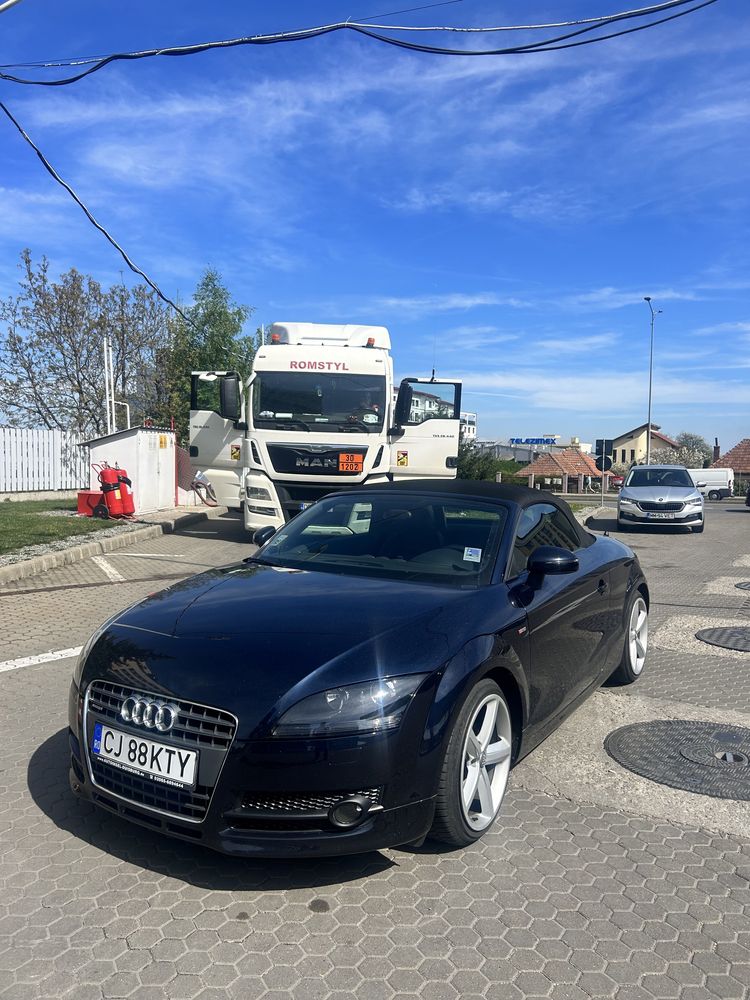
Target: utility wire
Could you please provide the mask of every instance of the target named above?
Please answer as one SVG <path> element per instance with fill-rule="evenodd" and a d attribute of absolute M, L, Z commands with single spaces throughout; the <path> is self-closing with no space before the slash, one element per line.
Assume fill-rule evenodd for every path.
<path fill-rule="evenodd" d="M 82 210 L 94 227 L 102 233 L 109 242 L 120 254 L 131 271 L 142 277 L 164 303 L 173 308 L 185 322 L 194 327 L 195 323 L 190 319 L 176 303 L 163 293 L 157 284 L 141 269 L 134 263 L 123 248 L 97 220 L 73 189 L 57 172 L 10 111 L 4 103 L 0 102 L 0 108 L 13 124 L 24 139 L 32 148 L 48 172 L 69 194 Z"/>
<path fill-rule="evenodd" d="M 599 17 L 548 25 L 521 25 L 474 28 L 435 27 L 425 30 L 471 33 L 528 30 L 556 27 L 571 27 L 575 30 L 537 42 L 492 49 L 455 49 L 412 42 L 386 35 L 381 32 L 420 30 L 405 26 L 375 26 L 362 22 L 340 22 L 287 32 L 243 37 L 178 46 L 110 54 L 100 58 L 74 59 L 42 64 L 41 68 L 88 66 L 72 77 L 54 79 L 28 79 L 0 72 L 0 79 L 20 84 L 44 86 L 60 86 L 74 83 L 114 62 L 129 61 L 158 56 L 183 56 L 196 54 L 210 50 L 250 45 L 267 45 L 311 39 L 339 31 L 349 30 L 380 42 L 423 53 L 463 56 L 504 55 L 551 51 L 599 42 L 656 26 L 694 12 L 718 1 L 712 0 L 696 3 L 692 0 L 667 0 L 658 4 Z M 644 17 L 676 9 L 676 13 L 631 28 L 570 43 L 570 39 L 621 21 Z"/>

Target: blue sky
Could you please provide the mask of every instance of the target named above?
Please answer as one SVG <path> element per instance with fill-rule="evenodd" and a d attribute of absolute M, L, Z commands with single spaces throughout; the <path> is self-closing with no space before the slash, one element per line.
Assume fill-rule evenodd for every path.
<path fill-rule="evenodd" d="M 649 313 L 642 296 L 650 294 L 657 309 L 653 418 L 668 434 L 690 429 L 728 448 L 750 433 L 750 131 L 750 21 L 745 0 L 721 0 L 709 8 L 658 28 L 597 45 L 553 53 L 472 59 L 407 53 L 345 32 L 305 42 L 114 65 L 73 86 L 53 89 L 0 84 L 0 95 L 66 179 L 167 294 L 188 299 L 205 265 L 218 267 L 236 300 L 255 306 L 254 321 L 370 322 L 390 327 L 399 375 L 427 375 L 432 367 L 465 380 L 464 408 L 478 410 L 480 438 L 560 434 L 609 438 L 646 420 Z M 348 2 L 128 2 L 25 0 L 0 15 L 3 63 L 115 51 L 286 29 L 393 10 L 401 5 Z M 74 266 L 107 284 L 120 281 L 121 260 L 47 174 L 8 122 L 0 124 L 0 295 L 15 291 L 19 250 L 48 255 L 55 273 Z M 585 17 L 626 8 L 616 0 L 465 1 L 388 19 L 397 23 L 475 25 Z"/>

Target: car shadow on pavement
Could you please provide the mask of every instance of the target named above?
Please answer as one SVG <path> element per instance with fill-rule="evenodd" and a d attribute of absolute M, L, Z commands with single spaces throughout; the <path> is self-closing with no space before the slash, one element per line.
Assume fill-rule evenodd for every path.
<path fill-rule="evenodd" d="M 86 802 L 78 801 L 70 790 L 68 776 L 70 752 L 66 727 L 42 743 L 31 756 L 27 772 L 28 787 L 34 802 L 59 829 L 96 848 L 131 864 L 210 890 L 254 891 L 320 887 L 340 884 L 377 874 L 394 866 L 394 862 L 380 852 L 342 857 L 291 860 L 249 859 L 225 856 L 202 847 L 168 837 L 110 814 Z"/>

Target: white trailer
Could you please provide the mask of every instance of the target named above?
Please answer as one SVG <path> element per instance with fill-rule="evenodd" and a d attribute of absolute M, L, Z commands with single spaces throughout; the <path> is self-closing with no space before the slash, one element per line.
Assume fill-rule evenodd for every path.
<path fill-rule="evenodd" d="M 251 531 L 270 525 L 276 528 L 321 496 L 348 486 L 410 478 L 456 478 L 462 384 L 456 380 L 406 378 L 395 391 L 390 335 L 384 327 L 298 323 L 274 323 L 256 356 L 251 376 L 244 382 L 238 373 L 224 371 L 191 373 L 190 454 L 193 467 L 208 476 L 220 504 L 243 509 L 245 527 Z"/>

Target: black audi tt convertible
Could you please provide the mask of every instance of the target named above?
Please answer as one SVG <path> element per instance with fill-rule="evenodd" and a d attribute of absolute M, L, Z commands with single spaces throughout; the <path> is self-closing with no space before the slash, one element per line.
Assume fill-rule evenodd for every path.
<path fill-rule="evenodd" d="M 421 842 L 427 835 L 450 846 L 468 845 L 490 828 L 500 812 L 510 770 L 611 674 L 622 683 L 634 682 L 644 668 L 647 647 L 649 591 L 637 558 L 624 544 L 581 528 L 563 501 L 536 490 L 465 481 L 416 481 L 350 489 L 322 499 L 279 529 L 258 531 L 259 551 L 240 563 L 209 571 L 154 595 L 111 619 L 87 642 L 76 668 L 69 698 L 71 786 L 75 793 L 126 819 L 220 851 L 245 856 L 337 855 Z"/>

